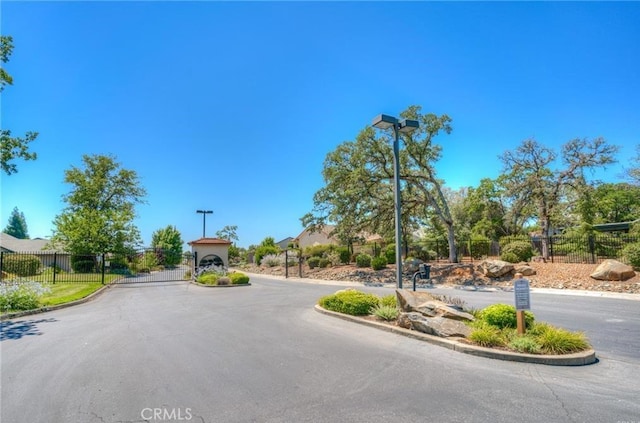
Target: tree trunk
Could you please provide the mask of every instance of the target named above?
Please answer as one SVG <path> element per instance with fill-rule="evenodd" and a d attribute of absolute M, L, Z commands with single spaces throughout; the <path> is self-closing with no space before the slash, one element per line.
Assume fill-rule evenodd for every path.
<path fill-rule="evenodd" d="M 447 228 L 447 236 L 449 248 L 449 261 L 452 263 L 458 263 L 457 249 L 455 243 L 455 238 L 453 222 L 446 222 Z"/>
<path fill-rule="evenodd" d="M 542 249 L 541 254 L 544 259 L 547 260 L 549 259 L 549 248 L 548 243 L 549 239 L 550 219 L 548 215 L 546 207 L 542 206 L 540 209 L 540 218 L 542 238 L 541 241 L 541 247 Z"/>

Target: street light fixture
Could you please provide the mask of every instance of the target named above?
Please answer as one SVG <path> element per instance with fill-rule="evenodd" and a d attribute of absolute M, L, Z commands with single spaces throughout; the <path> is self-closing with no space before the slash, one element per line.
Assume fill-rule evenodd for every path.
<path fill-rule="evenodd" d="M 419 127 L 419 121 L 405 119 L 399 120 L 392 116 L 381 114 L 373 118 L 372 126 L 382 130 L 393 129 L 394 139 L 393 144 L 394 166 L 394 191 L 395 225 L 395 245 L 396 267 L 396 284 L 398 289 L 402 289 L 402 269 L 401 246 L 401 208 L 400 189 L 399 166 L 399 133 L 411 133 Z"/>
<path fill-rule="evenodd" d="M 206 218 L 206 214 L 211 214 L 214 212 L 210 210 L 197 210 L 196 213 L 200 213 L 203 214 L 203 233 L 202 237 L 205 238 L 205 232 Z"/>

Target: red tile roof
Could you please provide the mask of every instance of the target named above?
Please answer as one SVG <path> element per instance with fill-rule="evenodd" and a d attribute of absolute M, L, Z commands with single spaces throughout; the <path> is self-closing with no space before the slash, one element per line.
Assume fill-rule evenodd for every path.
<path fill-rule="evenodd" d="M 229 241 L 224 239 L 214 238 L 200 238 L 200 239 L 189 242 L 188 241 L 188 245 L 230 245 L 233 244 Z"/>

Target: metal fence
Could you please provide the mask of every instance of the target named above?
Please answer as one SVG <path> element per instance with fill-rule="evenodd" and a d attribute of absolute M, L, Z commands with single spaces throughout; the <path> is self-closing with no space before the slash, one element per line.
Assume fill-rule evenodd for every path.
<path fill-rule="evenodd" d="M 630 244 L 640 242 L 640 237 L 626 234 L 610 234 L 605 233 L 585 236 L 573 236 L 555 235 L 544 238 L 540 236 L 518 236 L 501 238 L 500 241 L 474 240 L 456 240 L 456 244 L 459 261 L 473 261 L 491 257 L 499 257 L 504 246 L 510 242 L 517 241 L 523 241 L 531 243 L 535 256 L 541 256 L 546 242 L 549 261 L 553 263 L 579 263 L 594 264 L 599 263 L 606 259 L 616 259 L 624 261 L 623 252 L 624 247 Z M 445 239 L 424 241 L 410 247 L 409 255 L 427 261 L 448 261 L 449 255 L 449 246 Z"/>
<path fill-rule="evenodd" d="M 0 252 L 0 282 L 13 281 L 35 281 L 45 283 L 97 283 L 106 284 L 126 280 L 133 281 L 154 271 L 165 271 L 165 278 L 175 278 L 177 273 L 166 271 L 170 269 L 180 269 L 181 278 L 186 271 L 191 271 L 193 264 L 192 255 L 188 253 L 177 255 L 164 250 L 156 249 L 146 249 L 126 254 L 74 254 L 38 251 L 34 252 Z"/>

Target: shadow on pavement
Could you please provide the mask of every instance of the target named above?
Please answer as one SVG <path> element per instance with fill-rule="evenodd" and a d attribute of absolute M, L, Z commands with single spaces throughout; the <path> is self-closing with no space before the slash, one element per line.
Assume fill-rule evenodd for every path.
<path fill-rule="evenodd" d="M 56 322 L 58 320 L 54 318 L 50 318 L 48 319 L 30 320 L 17 322 L 9 320 L 0 322 L 0 341 L 21 339 L 22 337 L 32 335 L 41 335 L 42 333 L 37 325 L 44 323 Z"/>

